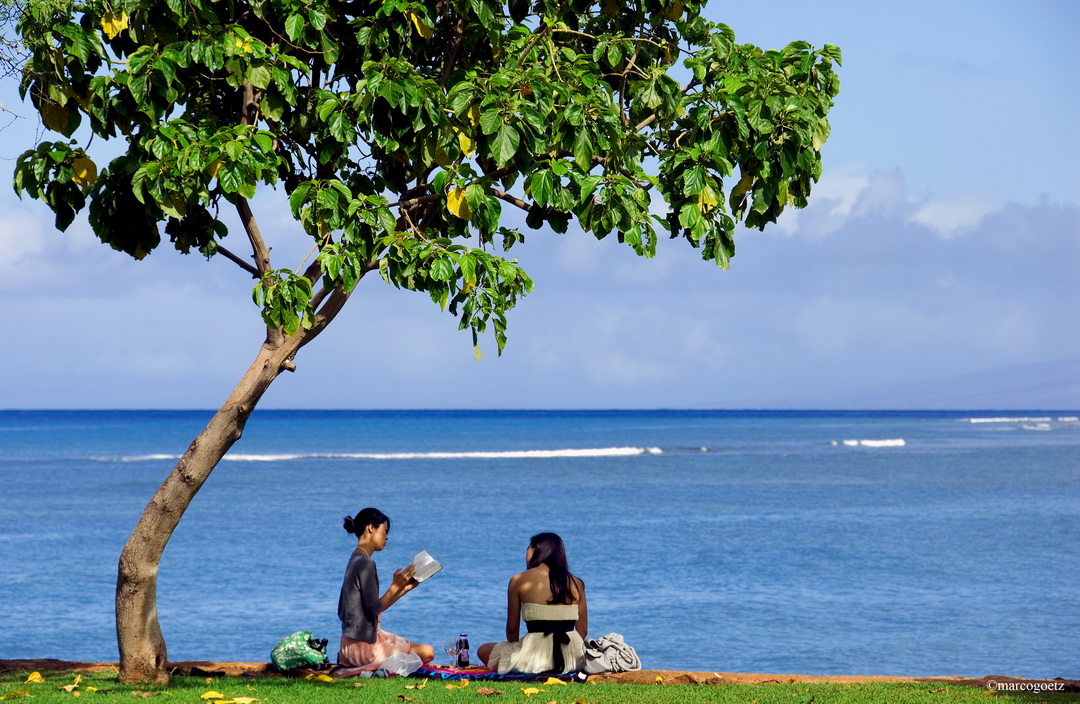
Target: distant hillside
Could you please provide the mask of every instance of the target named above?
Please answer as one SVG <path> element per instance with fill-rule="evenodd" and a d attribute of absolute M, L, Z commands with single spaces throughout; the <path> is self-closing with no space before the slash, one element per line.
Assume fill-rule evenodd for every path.
<path fill-rule="evenodd" d="M 771 400 L 762 405 L 767 408 L 874 409 L 919 409 L 934 410 L 957 409 L 1023 409 L 1080 410 L 1080 358 L 1055 362 L 1005 367 L 968 374 L 913 383 L 891 384 L 855 390 L 841 391 L 813 397 L 791 397 Z"/>

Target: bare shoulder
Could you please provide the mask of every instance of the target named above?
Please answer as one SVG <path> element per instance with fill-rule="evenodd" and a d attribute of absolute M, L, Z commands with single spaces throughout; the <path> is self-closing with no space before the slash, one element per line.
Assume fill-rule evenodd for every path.
<path fill-rule="evenodd" d="M 519 590 L 524 587 L 537 582 L 534 568 L 515 574 L 510 578 L 508 588 L 512 590 Z"/>

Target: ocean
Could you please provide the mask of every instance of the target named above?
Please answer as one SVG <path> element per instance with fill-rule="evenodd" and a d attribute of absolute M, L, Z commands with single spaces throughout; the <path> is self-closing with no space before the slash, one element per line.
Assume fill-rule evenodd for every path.
<path fill-rule="evenodd" d="M 466 632 L 473 645 L 504 638 L 506 580 L 523 567 L 527 541 L 536 531 L 558 531 L 566 542 L 571 568 L 587 585 L 591 636 L 619 632 L 637 649 L 645 668 L 834 675 L 1080 677 L 1080 419 L 1077 412 L 767 412 L 659 411 L 256 411 L 241 439 L 199 492 L 164 552 L 157 605 L 170 659 L 265 661 L 279 637 L 304 629 L 337 644 L 336 606 L 341 576 L 356 540 L 340 527 L 343 516 L 374 505 L 392 518 L 388 547 L 375 555 L 383 585 L 420 550 L 428 550 L 445 568 L 384 613 L 383 628 L 441 649 L 445 639 Z M 190 411 L 0 411 L 0 658 L 117 659 L 112 599 L 117 557 L 143 507 L 210 414 Z"/>

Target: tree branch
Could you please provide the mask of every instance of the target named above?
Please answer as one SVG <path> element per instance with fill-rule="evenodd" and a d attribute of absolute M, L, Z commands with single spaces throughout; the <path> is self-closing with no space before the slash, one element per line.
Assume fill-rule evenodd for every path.
<path fill-rule="evenodd" d="M 251 246 L 258 278 L 262 277 L 270 268 L 270 259 L 269 254 L 270 250 L 266 245 L 262 237 L 256 221 L 246 198 L 240 197 L 236 203 L 236 209 L 247 234 Z"/>
<path fill-rule="evenodd" d="M 496 188 L 492 188 L 491 191 L 494 196 L 506 202 L 510 203 L 527 212 L 531 211 L 532 206 L 528 203 L 508 193 Z"/>
<path fill-rule="evenodd" d="M 452 69 L 456 61 L 462 43 L 464 30 L 464 19 L 458 19 L 454 26 L 454 40 L 446 59 L 442 74 L 438 83 L 439 87 L 444 89 L 449 78 Z"/>
<path fill-rule="evenodd" d="M 232 261 L 249 273 L 256 279 L 260 278 L 260 273 L 255 267 L 219 244 L 217 246 L 217 251 L 228 259 Z"/>
<path fill-rule="evenodd" d="M 657 119 L 657 114 L 653 112 L 653 114 L 643 120 L 643 121 L 633 128 L 633 132 L 639 132 Z M 696 77 L 688 83 L 682 91 L 684 97 L 696 84 Z"/>
<path fill-rule="evenodd" d="M 516 63 L 515 69 L 521 69 L 525 59 L 546 32 L 548 28 L 547 25 L 543 25 L 535 31 L 532 37 L 520 55 Z"/>
<path fill-rule="evenodd" d="M 312 327 L 306 331 L 301 347 L 309 343 L 323 331 L 341 310 L 350 295 L 339 287 L 336 287 L 330 291 L 328 296 L 325 295 L 325 289 L 319 293 L 324 294 L 325 302 L 315 314 L 315 321 Z M 319 301 L 322 302 L 322 296 Z"/>

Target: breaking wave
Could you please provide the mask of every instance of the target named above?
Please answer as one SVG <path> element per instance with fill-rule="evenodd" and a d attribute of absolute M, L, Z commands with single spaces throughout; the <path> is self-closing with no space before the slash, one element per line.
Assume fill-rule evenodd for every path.
<path fill-rule="evenodd" d="M 610 447 L 604 448 L 564 449 L 556 450 L 478 451 L 450 452 L 349 453 L 246 454 L 226 454 L 222 461 L 247 462 L 268 462 L 319 459 L 397 460 L 456 459 L 537 459 L 660 455 L 664 451 L 656 447 Z M 91 461 L 112 462 L 136 462 L 162 460 L 179 460 L 180 454 L 148 454 L 117 457 L 90 457 Z"/>
<path fill-rule="evenodd" d="M 878 448 L 883 447 L 902 447 L 906 445 L 906 441 L 901 437 L 896 439 L 851 439 L 839 441 L 831 441 L 831 446 L 838 446 L 857 447 L 857 446 Z"/>

